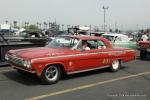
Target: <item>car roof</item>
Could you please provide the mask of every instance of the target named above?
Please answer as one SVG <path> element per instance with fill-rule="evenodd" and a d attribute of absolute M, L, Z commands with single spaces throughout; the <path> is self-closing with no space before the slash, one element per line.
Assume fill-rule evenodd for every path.
<path fill-rule="evenodd" d="M 91 34 L 105 34 L 107 32 L 91 32 Z"/>
<path fill-rule="evenodd" d="M 127 35 L 122 34 L 118 34 L 112 33 L 110 34 L 103 34 L 103 35 L 116 36 L 122 36 L 127 37 Z"/>
<path fill-rule="evenodd" d="M 95 36 L 91 36 L 79 35 L 62 35 L 68 37 L 77 38 L 83 40 L 88 40 L 101 39 L 100 37 Z"/>
<path fill-rule="evenodd" d="M 92 36 L 78 35 L 63 35 L 62 38 L 63 36 L 66 37 L 76 38 L 82 40 L 102 40 L 104 42 L 106 42 L 104 43 L 108 46 L 106 47 L 112 47 L 112 46 L 108 39 L 102 37 Z"/>

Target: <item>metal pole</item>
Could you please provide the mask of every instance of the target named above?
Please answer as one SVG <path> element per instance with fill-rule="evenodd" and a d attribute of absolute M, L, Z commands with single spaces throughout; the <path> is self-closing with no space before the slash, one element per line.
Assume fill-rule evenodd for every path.
<path fill-rule="evenodd" d="M 103 6 L 104 10 L 104 32 L 106 32 L 105 26 L 106 28 L 105 22 L 105 18 L 106 10 Z"/>
<path fill-rule="evenodd" d="M 108 6 L 106 7 L 103 6 L 104 14 L 104 32 L 106 32 L 106 20 L 105 22 L 106 18 L 105 19 L 106 16 L 106 11 L 109 7 Z"/>

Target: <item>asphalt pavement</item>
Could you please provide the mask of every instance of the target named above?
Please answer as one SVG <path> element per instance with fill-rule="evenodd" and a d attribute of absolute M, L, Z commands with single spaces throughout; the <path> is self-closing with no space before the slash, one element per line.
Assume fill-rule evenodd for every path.
<path fill-rule="evenodd" d="M 149 100 L 150 96 L 150 59 L 144 60 L 140 60 L 138 57 L 137 60 L 128 63 L 122 64 L 122 68 L 117 72 L 111 72 L 107 70 L 109 69 L 104 69 L 93 71 L 76 74 L 63 77 L 58 83 L 51 85 L 42 85 L 38 77 L 33 75 L 27 75 L 25 76 L 20 74 L 9 66 L 7 67 L 1 67 L 0 70 L 0 100 L 25 100 L 23 99 L 30 100 Z"/>

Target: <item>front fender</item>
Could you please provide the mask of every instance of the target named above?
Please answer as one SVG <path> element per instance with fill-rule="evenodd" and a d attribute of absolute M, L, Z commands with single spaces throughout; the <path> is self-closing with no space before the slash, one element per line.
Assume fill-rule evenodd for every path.
<path fill-rule="evenodd" d="M 61 67 L 61 69 L 62 67 L 64 71 L 66 71 L 64 67 L 65 65 L 61 62 L 53 62 L 49 63 L 36 63 L 32 65 L 34 67 L 32 67 L 34 71 L 35 69 L 35 71 L 40 78 L 41 76 L 41 75 L 43 71 L 47 66 L 52 65 L 60 65 Z"/>

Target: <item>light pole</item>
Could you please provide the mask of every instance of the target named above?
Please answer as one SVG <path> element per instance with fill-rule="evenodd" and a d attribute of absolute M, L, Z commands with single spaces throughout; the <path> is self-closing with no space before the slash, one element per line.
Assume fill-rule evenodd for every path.
<path fill-rule="evenodd" d="M 62 24 L 62 31 L 64 31 L 64 24 Z"/>
<path fill-rule="evenodd" d="M 106 25 L 106 17 L 105 19 L 106 15 L 106 9 L 107 11 L 109 7 L 107 6 L 108 7 L 103 6 L 104 14 L 104 32 L 106 32 L 106 27 L 105 29 Z"/>

